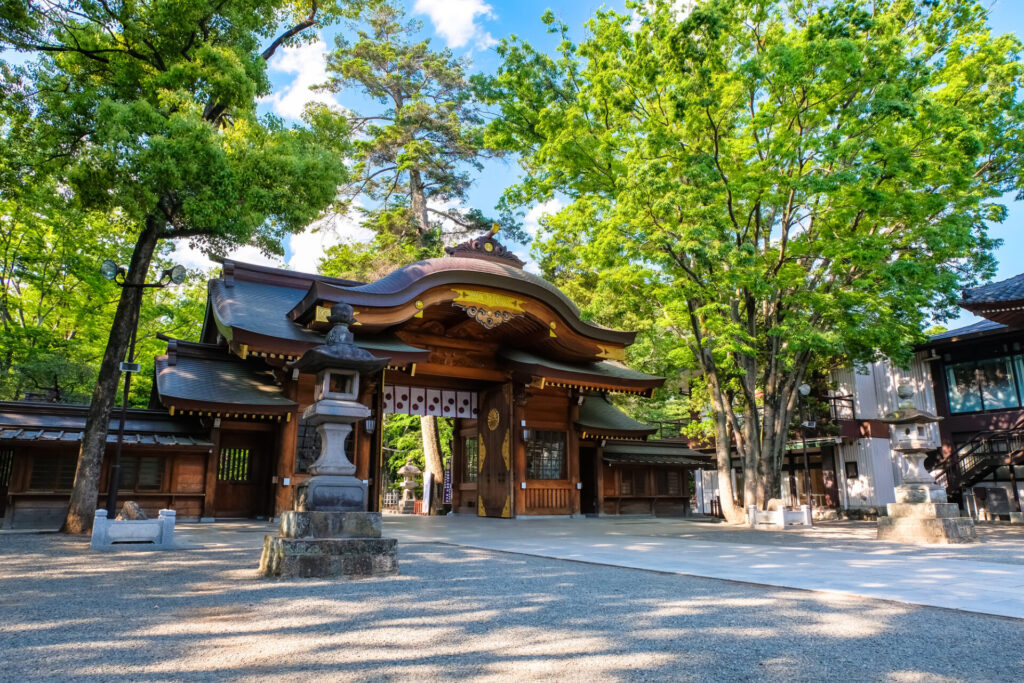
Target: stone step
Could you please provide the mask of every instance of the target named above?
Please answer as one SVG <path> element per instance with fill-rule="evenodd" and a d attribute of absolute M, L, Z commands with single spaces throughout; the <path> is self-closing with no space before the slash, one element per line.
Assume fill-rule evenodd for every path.
<path fill-rule="evenodd" d="M 343 538 L 337 539 L 315 538 L 281 538 L 267 535 L 265 541 L 259 572 L 261 576 L 271 578 L 358 578 L 398 575 L 397 540 L 381 538 Z"/>
<path fill-rule="evenodd" d="M 282 513 L 280 523 L 280 537 L 294 539 L 380 538 L 382 526 L 381 514 L 377 512 L 305 512 L 290 511 Z"/>
<path fill-rule="evenodd" d="M 888 516 L 895 517 L 936 518 L 957 518 L 961 516 L 959 506 L 954 503 L 892 503 L 887 505 Z"/>

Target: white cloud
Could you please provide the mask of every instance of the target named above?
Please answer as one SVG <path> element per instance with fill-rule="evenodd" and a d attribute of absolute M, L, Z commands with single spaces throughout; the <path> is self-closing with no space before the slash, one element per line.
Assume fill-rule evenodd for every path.
<path fill-rule="evenodd" d="M 327 46 L 319 37 L 315 42 L 292 47 L 283 48 L 269 61 L 269 71 L 293 76 L 291 81 L 282 85 L 269 95 L 261 99 L 261 102 L 268 103 L 276 114 L 289 119 L 300 119 L 306 104 L 313 102 L 321 102 L 336 108 L 341 107 L 332 93 L 311 91 L 312 86 L 326 83 L 329 77 L 326 71 Z"/>
<path fill-rule="evenodd" d="M 535 240 L 541 228 L 540 221 L 543 216 L 555 214 L 566 206 L 557 198 L 552 198 L 531 208 L 524 218 L 524 230 Z"/>
<path fill-rule="evenodd" d="M 491 34 L 483 29 L 477 19 L 498 19 L 492 7 L 482 0 L 416 0 L 414 7 L 415 12 L 428 15 L 436 31 L 451 48 L 461 48 L 472 42 L 476 49 L 486 49 L 497 43 Z"/>
<path fill-rule="evenodd" d="M 344 242 L 369 242 L 373 237 L 373 231 L 359 226 L 359 215 L 354 211 L 344 215 L 333 214 L 313 223 L 302 232 L 290 236 L 287 241 L 288 267 L 299 272 L 316 273 L 320 259 L 328 248 Z"/>

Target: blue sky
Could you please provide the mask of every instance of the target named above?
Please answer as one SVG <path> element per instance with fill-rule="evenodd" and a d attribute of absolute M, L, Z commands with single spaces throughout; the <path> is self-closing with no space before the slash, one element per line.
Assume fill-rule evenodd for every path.
<path fill-rule="evenodd" d="M 556 39 L 548 34 L 538 18 L 549 8 L 580 37 L 584 23 L 600 7 L 622 8 L 624 2 L 599 2 L 591 0 L 406 0 L 406 7 L 410 16 L 424 22 L 423 34 L 436 46 L 449 46 L 455 53 L 471 58 L 474 71 L 491 72 L 500 62 L 492 46 L 501 38 L 514 34 L 529 41 L 539 48 L 553 49 Z M 322 32 L 323 42 L 288 51 L 275 57 L 270 69 L 276 92 L 262 107 L 288 118 L 298 117 L 304 104 L 313 97 L 327 98 L 327 95 L 310 95 L 309 85 L 324 81 L 323 62 L 325 52 L 332 47 L 338 28 L 332 27 Z M 996 253 L 999 263 L 998 280 L 1024 272 L 1024 202 L 1017 202 L 1008 197 L 1009 216 L 1004 223 L 991 226 L 991 235 L 1004 241 Z M 306 233 L 292 237 L 286 245 L 285 261 L 289 266 L 302 270 L 313 269 L 323 247 L 339 238 L 356 239 L 361 234 L 353 225 L 340 221 L 336 233 Z M 469 195 L 470 204 L 486 212 L 491 212 L 503 189 L 517 180 L 517 167 L 495 160 L 487 164 Z M 1024 38 L 1024 0 L 990 0 L 992 25 L 998 33 L 1012 32 Z M 359 110 L 362 103 L 344 94 L 330 98 L 333 103 Z M 950 328 L 974 322 L 975 318 L 965 312 L 960 318 L 946 323 Z M 527 216 L 527 228 L 536 228 L 536 219 L 545 207 L 539 207 Z M 260 259 L 254 250 L 245 250 L 239 257 Z"/>

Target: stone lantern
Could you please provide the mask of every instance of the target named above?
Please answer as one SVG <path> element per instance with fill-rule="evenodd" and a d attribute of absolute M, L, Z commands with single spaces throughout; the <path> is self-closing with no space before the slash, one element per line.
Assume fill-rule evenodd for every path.
<path fill-rule="evenodd" d="M 410 458 L 403 467 L 397 471 L 403 477 L 403 481 L 401 485 L 403 493 L 399 508 L 399 514 L 413 514 L 415 509 L 415 490 L 418 485 L 416 479 L 422 474 L 422 470 L 413 464 Z"/>
<path fill-rule="evenodd" d="M 321 454 L 309 469 L 312 477 L 297 487 L 296 510 L 282 513 L 279 537 L 266 536 L 260 571 L 263 576 L 286 577 L 325 577 L 334 576 L 357 577 L 398 573 L 396 540 L 381 538 L 381 514 L 366 512 L 366 484 L 354 477 L 355 469 L 345 450 L 345 442 L 354 425 L 370 416 L 371 411 L 357 401 L 361 377 L 382 370 L 390 359 L 376 357 L 356 345 L 348 327 L 353 321 L 353 309 L 346 303 L 333 305 L 328 321 L 334 325 L 326 337 L 326 344 L 312 348 L 290 366 L 296 370 L 317 373 L 314 401 L 302 414 L 309 424 L 316 425 L 321 441 Z"/>
<path fill-rule="evenodd" d="M 901 485 L 895 487 L 896 503 L 887 505 L 888 516 L 878 519 L 877 539 L 911 543 L 963 543 L 977 541 L 976 532 L 972 518 L 960 516 L 959 505 L 947 502 L 946 490 L 937 484 L 923 464 L 928 453 L 938 446 L 930 437 L 928 426 L 943 419 L 913 406 L 913 388 L 902 384 L 897 392 L 901 399 L 898 409 L 883 419 L 896 432 L 897 444 L 894 450 L 902 455 L 908 466 Z"/>

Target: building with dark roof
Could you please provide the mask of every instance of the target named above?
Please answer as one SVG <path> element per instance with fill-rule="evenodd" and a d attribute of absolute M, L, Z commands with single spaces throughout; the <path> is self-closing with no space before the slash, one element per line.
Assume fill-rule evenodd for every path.
<path fill-rule="evenodd" d="M 168 340 L 166 353 L 156 358 L 152 414 L 167 424 L 188 425 L 188 437 L 164 443 L 128 426 L 127 454 L 147 447 L 146 460 L 130 466 L 150 473 L 141 486 L 122 478 L 120 498 L 133 497 L 148 508 L 175 507 L 183 518 L 271 517 L 293 507 L 295 486 L 304 479 L 317 439 L 299 418 L 313 399 L 314 377 L 291 366 L 305 351 L 324 343 L 331 306 L 343 302 L 353 306 L 355 343 L 387 364 L 384 371 L 363 381 L 360 399 L 374 415 L 354 431 L 349 450 L 360 478 L 369 481 L 371 508 L 378 509 L 384 480 L 381 424 L 386 414 L 433 415 L 455 419 L 449 502 L 455 512 L 488 516 L 633 512 L 680 513 L 689 507 L 691 472 L 711 459 L 678 443 L 665 444 L 657 453 L 642 450 L 655 429 L 632 420 L 607 399 L 618 392 L 648 397 L 664 380 L 627 367 L 622 361 L 636 334 L 594 324 L 555 286 L 530 272 L 490 234 L 449 249 L 449 256 L 413 263 L 369 284 L 223 260 L 220 276 L 210 281 L 202 334 L 198 341 Z M 76 449 L 70 436 L 9 439 L 13 475 L 6 493 L 7 525 L 58 515 L 70 484 L 58 475 L 41 491 L 39 440 L 67 443 L 47 466 L 58 472 L 73 468 Z M 0 414 L 0 437 L 22 426 Z M 40 434 L 50 434 L 58 425 L 46 424 Z M 28 512 L 45 503 L 47 514 Z"/>

